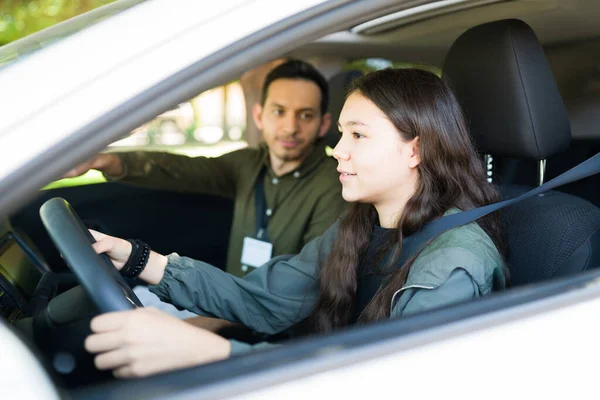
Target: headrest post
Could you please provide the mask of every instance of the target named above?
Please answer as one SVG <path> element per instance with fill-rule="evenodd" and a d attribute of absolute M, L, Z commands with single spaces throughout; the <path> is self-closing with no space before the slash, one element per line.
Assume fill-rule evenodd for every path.
<path fill-rule="evenodd" d="M 546 159 L 543 159 L 538 161 L 538 186 L 541 186 L 544 182 L 544 178 L 546 166 Z"/>
<path fill-rule="evenodd" d="M 484 154 L 484 164 L 486 171 L 487 181 L 492 184 L 493 178 L 493 159 L 492 155 L 488 154 Z"/>

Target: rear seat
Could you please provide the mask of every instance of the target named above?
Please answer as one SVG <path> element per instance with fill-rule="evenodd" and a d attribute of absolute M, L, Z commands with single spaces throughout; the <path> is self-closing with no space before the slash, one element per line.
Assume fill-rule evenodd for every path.
<path fill-rule="evenodd" d="M 570 145 L 567 150 L 548 158 L 545 175 L 545 182 L 572 168 L 578 164 L 600 152 L 600 93 L 594 96 L 589 95 L 582 95 L 570 101 L 565 100 L 571 126 L 572 138 Z M 495 157 L 494 162 L 494 180 L 500 184 L 533 186 L 537 181 L 537 165 L 534 161 L 505 157 Z M 600 207 L 600 176 L 596 175 L 560 188 L 559 191 L 583 198 Z"/>
<path fill-rule="evenodd" d="M 571 145 L 567 151 L 554 157 L 548 161 L 547 170 L 547 175 L 550 179 L 569 169 L 600 152 L 600 90 L 593 92 L 583 93 L 575 97 L 571 96 L 565 99 L 571 125 L 572 137 Z M 567 186 L 560 190 L 583 198 L 600 207 L 600 176 L 596 175 Z"/>
<path fill-rule="evenodd" d="M 568 149 L 547 159 L 546 166 L 545 181 L 554 178 L 600 152 L 600 123 L 585 125 L 573 121 L 573 114 L 569 113 L 573 136 Z M 534 186 L 537 181 L 537 165 L 534 161 L 505 157 L 495 157 L 494 162 L 494 181 L 504 185 L 515 185 Z M 600 176 L 596 175 L 560 188 L 559 191 L 580 197 L 600 207 Z M 600 106 L 597 112 L 600 117 Z M 591 134 L 597 134 L 596 139 Z M 586 133 L 581 132 L 585 127 Z"/>
<path fill-rule="evenodd" d="M 551 158 L 548 161 L 546 173 L 547 179 L 551 179 L 572 168 L 578 164 L 600 152 L 600 139 L 585 139 L 583 140 L 573 140 L 568 150 L 561 154 Z M 600 207 L 600 176 L 596 175 L 563 187 L 558 190 L 574 195 L 585 199 Z"/>

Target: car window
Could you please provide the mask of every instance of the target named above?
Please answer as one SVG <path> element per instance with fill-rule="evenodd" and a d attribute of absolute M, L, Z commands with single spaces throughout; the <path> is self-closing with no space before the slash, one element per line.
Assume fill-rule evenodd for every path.
<path fill-rule="evenodd" d="M 246 112 L 243 93 L 240 83 L 236 81 L 204 92 L 197 96 L 160 115 L 154 119 L 132 131 L 129 135 L 120 140 L 109 145 L 105 152 L 158 151 L 186 155 L 192 157 L 202 156 L 215 157 L 247 146 L 246 134 Z M 51 189 L 60 187 L 75 186 L 106 182 L 106 180 L 100 172 L 93 170 L 80 177 L 55 181 L 43 189 Z"/>
<path fill-rule="evenodd" d="M 358 70 L 364 73 L 366 73 L 387 68 L 417 68 L 427 70 L 441 76 L 441 68 L 434 65 L 430 65 L 400 61 L 394 61 L 383 58 L 365 58 L 361 59 L 357 59 L 350 61 L 344 65 L 343 70 Z"/>
<path fill-rule="evenodd" d="M 19 2 L 20 4 L 7 4 L 5 10 L 6 14 L 0 12 L 0 59 L 0 69 L 19 59 L 23 58 L 61 39 L 76 33 L 118 13 L 134 6 L 144 0 L 128 0 L 117 2 L 113 0 L 95 0 L 85 6 L 89 9 L 99 7 L 82 15 L 75 16 L 64 22 L 51 26 L 55 22 L 59 12 L 67 16 L 78 14 L 83 6 L 77 2 L 70 2 L 66 4 L 59 2 L 45 8 L 41 7 L 37 2 Z M 38 32 L 34 32 L 38 29 L 44 29 Z"/>

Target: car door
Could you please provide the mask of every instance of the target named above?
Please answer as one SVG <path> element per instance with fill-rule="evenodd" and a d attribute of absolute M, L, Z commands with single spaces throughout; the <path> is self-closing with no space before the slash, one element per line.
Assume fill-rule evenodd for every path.
<path fill-rule="evenodd" d="M 224 267 L 233 208 L 233 200 L 222 197 L 193 193 L 181 193 L 169 191 L 140 188 L 115 182 L 108 182 L 96 184 L 42 190 L 35 200 L 21 208 L 11 219 L 14 228 L 28 237 L 35 243 L 51 268 L 56 271 L 66 270 L 66 265 L 54 247 L 41 222 L 39 215 L 39 209 L 44 202 L 55 197 L 64 198 L 73 206 L 88 228 L 124 238 L 138 238 L 148 243 L 152 249 L 164 254 L 174 252 L 207 262 L 218 267 Z"/>

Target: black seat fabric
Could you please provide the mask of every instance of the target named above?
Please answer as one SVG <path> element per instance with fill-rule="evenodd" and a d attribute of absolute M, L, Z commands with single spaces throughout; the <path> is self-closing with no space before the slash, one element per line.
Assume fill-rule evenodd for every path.
<path fill-rule="evenodd" d="M 545 174 L 546 180 L 554 178 L 600 152 L 600 140 L 594 139 L 582 139 L 578 140 L 573 140 L 567 151 L 547 159 L 547 166 Z M 504 157 L 494 157 L 494 178 L 497 183 L 516 185 L 534 185 L 537 180 L 537 167 L 535 161 Z M 595 175 L 561 187 L 556 190 L 583 198 L 597 206 L 600 206 L 600 175 Z"/>
<path fill-rule="evenodd" d="M 481 152 L 495 156 L 510 157 L 534 161 L 551 157 L 567 149 L 571 139 L 568 117 L 548 63 L 534 33 L 528 25 L 518 20 L 502 20 L 474 27 L 459 37 L 451 48 L 442 73 L 454 89 L 466 115 L 476 144 Z M 559 192 L 550 192 L 508 207 L 503 212 L 509 252 L 507 261 L 511 274 L 511 285 L 519 285 L 579 272 L 600 266 L 600 209 L 582 198 Z M 532 188 L 519 186 L 505 186 L 500 188 L 506 197 L 513 197 Z"/>
<path fill-rule="evenodd" d="M 571 138 L 568 115 L 544 52 L 531 28 L 520 20 L 504 20 L 477 26 L 467 31 L 456 40 L 448 54 L 443 69 L 443 75 L 448 78 L 464 109 L 474 139 L 481 152 L 528 159 L 545 159 L 568 148 Z"/>
<path fill-rule="evenodd" d="M 328 110 L 332 117 L 332 123 L 324 138 L 325 143 L 333 149 L 339 140 L 340 136 L 337 125 L 340 114 L 344 104 L 348 88 L 352 80 L 361 77 L 363 73 L 357 70 L 350 70 L 341 72 L 333 76 L 329 81 L 329 86 L 330 98 Z"/>
<path fill-rule="evenodd" d="M 536 198 L 525 200 L 520 204 L 506 208 L 503 212 L 508 234 L 509 254 L 508 264 L 511 271 L 511 284 L 516 285 L 540 281 L 557 276 L 562 276 L 583 271 L 600 266 L 600 209 L 585 200 L 559 192 L 552 191 Z M 511 186 L 506 188 L 509 198 L 532 188 Z"/>

